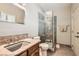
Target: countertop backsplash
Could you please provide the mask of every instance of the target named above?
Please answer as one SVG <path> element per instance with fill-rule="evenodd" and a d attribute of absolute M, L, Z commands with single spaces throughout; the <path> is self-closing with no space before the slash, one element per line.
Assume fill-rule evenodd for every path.
<path fill-rule="evenodd" d="M 28 38 L 28 34 L 17 34 L 19 35 L 14 35 L 4 36 L 0 36 L 0 45 L 7 44 L 13 42 L 18 41 L 22 39 Z"/>

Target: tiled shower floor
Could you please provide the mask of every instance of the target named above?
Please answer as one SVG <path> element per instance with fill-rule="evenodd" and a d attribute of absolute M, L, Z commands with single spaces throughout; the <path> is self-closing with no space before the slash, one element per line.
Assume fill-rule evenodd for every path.
<path fill-rule="evenodd" d="M 64 45 L 60 45 L 60 48 L 55 51 L 57 52 L 53 52 L 49 50 L 48 49 L 47 55 L 50 56 L 75 56 L 75 55 L 72 49 L 71 48 L 71 47 Z"/>

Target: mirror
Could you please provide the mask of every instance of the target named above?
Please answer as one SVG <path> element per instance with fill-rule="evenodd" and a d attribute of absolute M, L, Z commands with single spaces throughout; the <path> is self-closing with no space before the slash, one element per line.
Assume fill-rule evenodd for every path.
<path fill-rule="evenodd" d="M 0 21 L 5 22 L 11 22 L 15 23 L 16 17 L 13 15 L 7 14 L 3 12 L 0 12 Z"/>
<path fill-rule="evenodd" d="M 21 8 L 11 3 L 0 3 L 0 22 L 8 22 L 13 23 L 24 24 L 24 21 L 25 13 L 24 9 Z M 22 6 L 21 5 L 21 7 L 22 7 Z"/>

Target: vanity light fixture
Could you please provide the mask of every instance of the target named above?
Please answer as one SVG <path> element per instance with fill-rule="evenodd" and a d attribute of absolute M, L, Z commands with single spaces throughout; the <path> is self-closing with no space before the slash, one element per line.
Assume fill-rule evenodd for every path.
<path fill-rule="evenodd" d="M 14 5 L 24 10 L 25 10 L 25 6 L 24 8 L 25 4 L 20 5 L 19 3 L 15 3 L 12 5 Z"/>

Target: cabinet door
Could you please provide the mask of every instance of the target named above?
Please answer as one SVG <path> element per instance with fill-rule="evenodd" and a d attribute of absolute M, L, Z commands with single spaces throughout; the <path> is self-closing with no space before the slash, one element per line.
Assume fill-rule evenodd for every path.
<path fill-rule="evenodd" d="M 72 41 L 73 49 L 76 55 L 79 55 L 79 37 L 76 36 L 79 36 L 79 6 L 76 10 L 75 8 L 75 12 L 71 15 L 73 15 L 72 20 L 72 24 L 73 28 L 71 29 L 73 29 L 72 36 Z"/>
<path fill-rule="evenodd" d="M 34 51 L 31 55 L 32 56 L 39 56 L 39 49 L 38 49 Z"/>
<path fill-rule="evenodd" d="M 36 53 L 37 51 L 36 50 L 40 51 L 39 50 L 39 43 L 36 44 L 28 49 L 27 52 L 28 50 L 28 56 L 32 56 L 31 55 Z M 38 51 L 38 53 L 39 53 L 39 52 Z"/>

